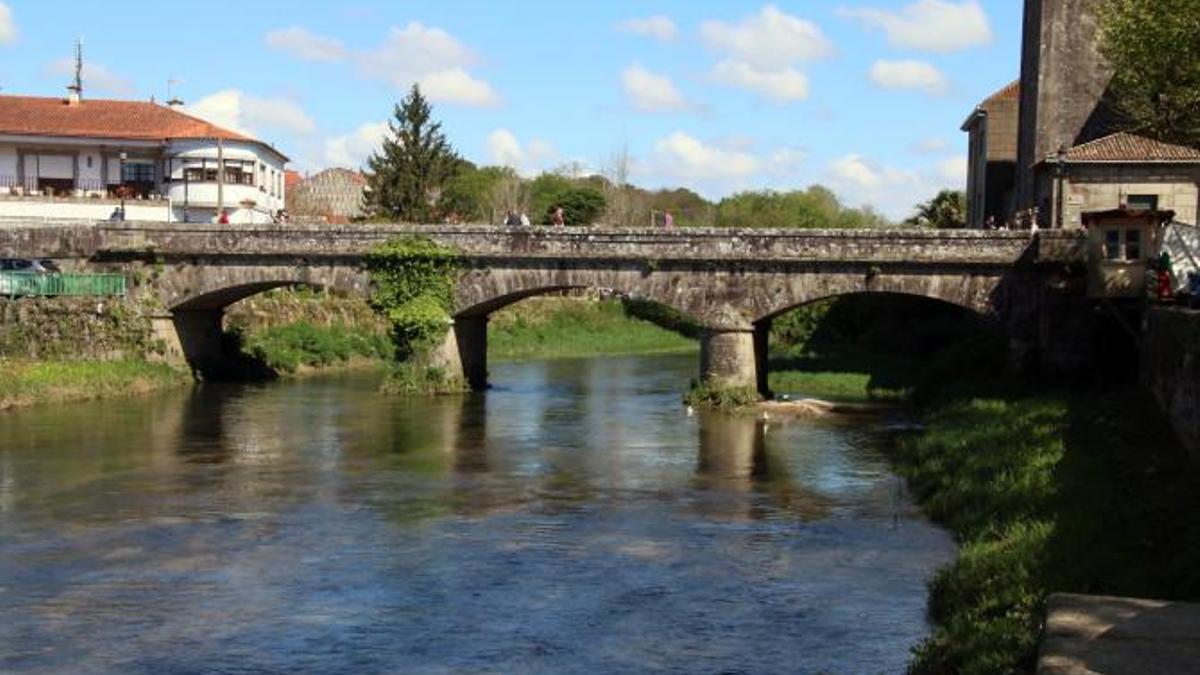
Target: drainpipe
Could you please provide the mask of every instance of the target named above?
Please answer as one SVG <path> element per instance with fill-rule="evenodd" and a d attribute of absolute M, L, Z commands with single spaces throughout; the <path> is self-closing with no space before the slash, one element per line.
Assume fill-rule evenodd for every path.
<path fill-rule="evenodd" d="M 217 137 L 218 157 L 217 206 L 217 215 L 218 221 L 224 209 L 223 193 L 224 181 L 224 175 L 225 169 L 223 147 L 223 138 Z"/>
<path fill-rule="evenodd" d="M 1063 229 L 1064 225 L 1064 209 L 1065 205 L 1064 184 L 1064 163 L 1066 151 L 1065 146 L 1060 144 L 1056 154 L 1056 173 L 1057 181 L 1056 210 L 1055 225 L 1056 229 Z"/>

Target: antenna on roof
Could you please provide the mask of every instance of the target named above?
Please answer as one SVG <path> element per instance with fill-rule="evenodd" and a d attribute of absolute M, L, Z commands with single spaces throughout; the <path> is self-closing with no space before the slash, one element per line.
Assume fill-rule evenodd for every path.
<path fill-rule="evenodd" d="M 81 38 L 77 38 L 76 44 L 75 67 L 74 82 L 66 88 L 71 92 L 68 99 L 71 104 L 77 104 L 81 102 L 83 89 L 82 78 L 82 70 L 83 66 L 82 57 L 82 42 Z"/>
<path fill-rule="evenodd" d="M 170 107 L 182 106 L 185 102 L 173 95 L 173 86 L 180 83 L 180 81 L 173 78 L 168 78 L 167 83 L 167 98 L 166 105 Z"/>

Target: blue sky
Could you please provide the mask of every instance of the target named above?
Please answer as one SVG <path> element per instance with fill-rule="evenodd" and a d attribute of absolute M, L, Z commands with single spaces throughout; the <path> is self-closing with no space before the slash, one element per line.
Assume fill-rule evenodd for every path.
<path fill-rule="evenodd" d="M 169 79 L 191 111 L 273 143 L 293 158 L 293 167 L 308 171 L 334 165 L 357 166 L 376 143 L 393 105 L 413 82 L 421 82 L 456 149 L 475 163 L 508 163 L 527 174 L 573 162 L 590 171 L 611 167 L 613 154 L 627 147 L 634 182 L 649 187 L 687 186 L 713 198 L 744 189 L 789 189 L 824 183 L 852 204 L 870 204 L 896 218 L 941 187 L 965 183 L 966 138 L 957 128 L 976 103 L 1018 75 L 1022 4 L 1013 0 L 800 0 L 772 3 L 618 0 L 585 3 L 536 1 L 346 2 L 46 2 L 42 0 L 1 0 L 0 5 L 0 89 L 5 94 L 58 95 L 65 92 L 75 37 L 84 39 L 86 97 L 166 99 Z"/>

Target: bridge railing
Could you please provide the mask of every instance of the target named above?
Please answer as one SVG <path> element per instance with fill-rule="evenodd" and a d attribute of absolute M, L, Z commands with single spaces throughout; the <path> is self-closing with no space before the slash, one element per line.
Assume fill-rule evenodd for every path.
<path fill-rule="evenodd" d="M 6 271 L 0 273 L 0 295 L 11 298 L 31 296 L 46 297 L 100 297 L 123 296 L 126 292 L 126 277 L 118 274 L 92 274 L 70 273 L 50 274 Z"/>

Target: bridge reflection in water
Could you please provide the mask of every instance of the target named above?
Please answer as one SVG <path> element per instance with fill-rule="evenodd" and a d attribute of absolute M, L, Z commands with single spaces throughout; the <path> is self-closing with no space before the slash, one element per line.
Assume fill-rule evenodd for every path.
<path fill-rule="evenodd" d="M 248 386 L 202 385 L 195 392 L 34 410 L 0 417 L 0 671 L 68 672 L 84 661 L 92 673 L 189 672 L 201 653 L 208 671 L 385 672 L 396 669 L 580 673 L 683 668 L 695 670 L 895 672 L 902 669 L 908 648 L 924 635 L 925 577 L 953 554 L 952 540 L 895 499 L 894 482 L 870 424 L 825 422 L 765 427 L 752 417 L 686 416 L 679 397 L 693 357 L 631 357 L 496 365 L 496 387 L 485 394 L 417 400 L 379 396 L 377 378 L 360 375 Z"/>

